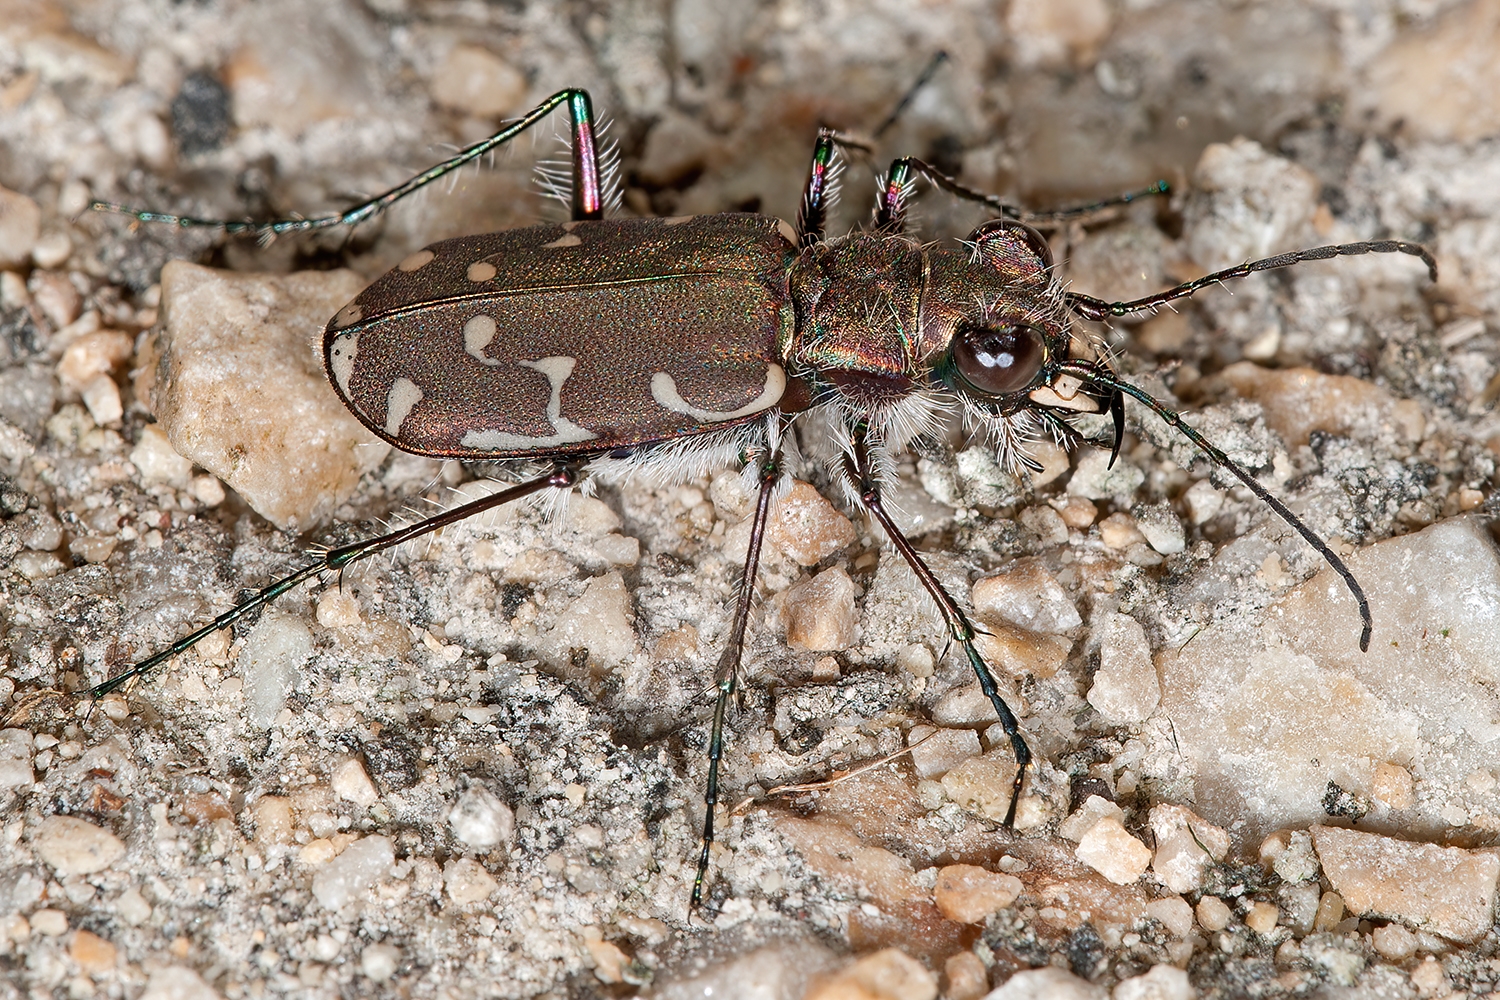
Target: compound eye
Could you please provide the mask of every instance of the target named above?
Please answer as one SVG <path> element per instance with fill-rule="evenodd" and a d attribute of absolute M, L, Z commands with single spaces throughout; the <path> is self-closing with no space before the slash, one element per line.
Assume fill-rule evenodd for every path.
<path fill-rule="evenodd" d="M 1037 329 L 1023 325 L 1006 325 L 997 327 L 964 326 L 960 328 L 952 347 L 953 363 L 964 381 L 977 390 L 990 395 L 1005 395 L 1025 389 L 1040 371 L 1046 357 L 1043 337 Z"/>

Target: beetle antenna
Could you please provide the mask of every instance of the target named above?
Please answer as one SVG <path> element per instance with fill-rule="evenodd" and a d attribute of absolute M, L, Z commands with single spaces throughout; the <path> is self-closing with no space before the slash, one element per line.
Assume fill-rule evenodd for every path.
<path fill-rule="evenodd" d="M 1179 413 L 1167 407 L 1143 390 L 1119 378 L 1104 367 L 1084 362 L 1068 362 L 1060 366 L 1062 371 L 1080 378 L 1109 393 L 1113 400 L 1123 401 L 1123 396 L 1129 396 L 1148 408 L 1167 424 L 1185 436 L 1215 464 L 1231 473 L 1306 541 L 1342 579 L 1357 603 L 1362 623 L 1359 645 L 1362 652 L 1368 651 L 1372 630 L 1372 618 L 1367 598 L 1354 575 L 1340 556 L 1300 518 L 1222 450 L 1212 444 L 1182 418 Z"/>

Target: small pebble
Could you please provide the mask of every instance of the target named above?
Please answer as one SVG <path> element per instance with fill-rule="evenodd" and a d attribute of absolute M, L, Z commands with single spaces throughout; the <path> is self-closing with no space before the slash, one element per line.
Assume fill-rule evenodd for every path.
<path fill-rule="evenodd" d="M 1417 989 L 1419 997 L 1427 998 L 1446 997 L 1450 992 L 1450 982 L 1442 965 L 1435 957 L 1429 956 L 1409 972 L 1411 983 Z"/>
<path fill-rule="evenodd" d="M 1188 508 L 1190 517 L 1194 525 L 1201 525 L 1218 515 L 1224 504 L 1224 493 L 1216 488 L 1208 480 L 1198 480 L 1184 493 L 1184 500 Z"/>
<path fill-rule="evenodd" d="M 801 566 L 812 566 L 848 547 L 857 537 L 852 522 L 812 486 L 799 480 L 794 482 L 786 494 L 778 500 L 770 516 L 767 543 L 772 552 L 783 554 Z"/>
<path fill-rule="evenodd" d="M 117 955 L 117 948 L 112 943 L 85 929 L 80 929 L 75 934 L 69 948 L 70 956 L 87 972 L 103 972 L 114 967 Z"/>
<path fill-rule="evenodd" d="M 585 946 L 594 964 L 594 975 L 600 982 L 613 984 L 623 982 L 625 969 L 630 959 L 619 946 L 598 936 L 597 928 L 592 928 L 597 936 L 585 936 Z"/>
<path fill-rule="evenodd" d="M 211 508 L 217 507 L 224 502 L 226 495 L 223 485 L 217 477 L 210 475 L 194 477 L 190 485 L 190 491 L 195 498 L 206 507 Z"/>
<path fill-rule="evenodd" d="M 1211 895 L 1204 895 L 1200 900 L 1195 910 L 1196 917 L 1200 926 L 1211 933 L 1224 930 L 1232 920 L 1232 911 L 1219 897 Z"/>
<path fill-rule="evenodd" d="M 1161 803 L 1151 808 L 1150 819 L 1156 849 L 1153 860 L 1153 869 L 1166 887 L 1177 894 L 1198 891 L 1209 868 L 1227 855 L 1231 843 L 1227 831 L 1204 820 L 1183 806 Z"/>
<path fill-rule="evenodd" d="M 815 651 L 838 651 L 846 649 L 855 642 L 857 619 L 855 583 L 842 568 L 835 566 L 823 571 L 811 579 L 790 588 L 781 595 L 781 613 L 786 623 L 788 644 L 796 648 Z"/>
<path fill-rule="evenodd" d="M 1098 514 L 1098 507 L 1088 499 L 1077 496 L 1066 496 L 1053 502 L 1062 520 L 1070 529 L 1085 530 L 1093 524 Z"/>
<path fill-rule="evenodd" d="M 64 273 L 45 270 L 33 271 L 28 281 L 27 287 L 32 300 L 55 329 L 66 327 L 79 317 L 82 305 L 82 298 L 78 290 Z"/>
<path fill-rule="evenodd" d="M 908 735 L 908 744 L 913 746 L 910 755 L 918 777 L 922 779 L 937 779 L 965 760 L 979 756 L 982 750 L 978 735 L 973 729 L 936 729 L 926 726 L 915 726 Z"/>
<path fill-rule="evenodd" d="M 385 836 L 373 835 L 364 837 L 351 843 L 336 857 L 322 866 L 313 877 L 312 893 L 326 909 L 337 910 L 362 895 L 379 880 L 386 876 L 394 860 L 393 843 Z"/>
<path fill-rule="evenodd" d="M 101 426 L 118 426 L 123 416 L 123 407 L 119 388 L 111 376 L 104 374 L 97 376 L 82 389 L 81 396 L 85 406 L 96 423 Z"/>
<path fill-rule="evenodd" d="M 448 816 L 449 827 L 455 837 L 469 847 L 479 851 L 488 851 L 510 840 L 514 832 L 514 814 L 510 807 L 487 789 L 476 785 L 465 790 L 460 796 Z"/>
<path fill-rule="evenodd" d="M 363 808 L 368 808 L 379 800 L 379 793 L 369 777 L 361 761 L 356 758 L 349 758 L 335 767 L 330 778 L 330 786 L 336 795 Z"/>
<path fill-rule="evenodd" d="M 1376 765 L 1371 791 L 1374 799 L 1392 809 L 1407 809 L 1414 803 L 1414 779 L 1407 769 L 1397 764 L 1386 762 L 1382 762 Z"/>
<path fill-rule="evenodd" d="M 1078 844 L 1087 832 L 1101 819 L 1111 818 L 1123 824 L 1124 810 L 1116 803 L 1100 795 L 1091 795 L 1058 826 L 1058 836 Z"/>
<path fill-rule="evenodd" d="M 1186 547 L 1184 527 L 1168 503 L 1139 506 L 1134 512 L 1138 529 L 1152 549 L 1163 555 L 1172 555 L 1182 553 Z"/>
<path fill-rule="evenodd" d="M 1416 935 L 1400 924 L 1390 923 L 1374 928 L 1371 935 L 1372 946 L 1376 952 L 1388 959 L 1398 962 L 1409 958 L 1416 952 L 1418 943 Z"/>
<path fill-rule="evenodd" d="M 54 230 L 40 236 L 33 247 L 31 257 L 38 267 L 45 269 L 58 268 L 68 260 L 72 253 L 72 243 L 67 233 L 60 230 Z"/>
<path fill-rule="evenodd" d="M 1021 881 L 1013 875 L 993 872 L 974 865 L 950 865 L 938 871 L 934 893 L 937 907 L 947 919 L 962 923 L 981 923 L 989 916 L 1011 905 L 1024 889 Z"/>
<path fill-rule="evenodd" d="M 1099 523 L 1100 539 L 1107 548 L 1119 551 L 1145 541 L 1145 537 L 1138 527 L 1134 518 L 1123 512 L 1117 512 L 1107 517 Z"/>
<path fill-rule="evenodd" d="M 1067 592 L 1041 562 L 1033 560 L 1020 560 L 1004 573 L 979 580 L 973 585 L 971 596 L 976 614 L 982 618 L 997 618 L 1036 632 L 1051 633 L 1066 633 L 1082 624 L 1082 619 Z"/>
<path fill-rule="evenodd" d="M 1123 458 L 1116 461 L 1113 468 L 1108 467 L 1110 458 L 1108 451 L 1091 448 L 1082 450 L 1066 489 L 1067 494 L 1093 500 L 1114 499 L 1127 503 L 1145 479 L 1145 473 Z"/>
<path fill-rule="evenodd" d="M 114 903 L 115 911 L 124 922 L 131 926 L 140 926 L 151 916 L 152 907 L 137 888 L 132 886 L 118 896 Z"/>
<path fill-rule="evenodd" d="M 237 661 L 243 683 L 247 718 L 250 724 L 260 729 L 270 728 L 285 705 L 287 696 L 296 684 L 302 666 L 314 653 L 314 640 L 310 628 L 297 617 L 278 611 L 267 611 L 249 633 Z"/>
<path fill-rule="evenodd" d="M 989 992 L 988 969 L 973 951 L 963 950 L 948 957 L 944 964 L 944 977 L 947 985 L 942 994 L 950 1000 L 978 1000 Z"/>
<path fill-rule="evenodd" d="M 1192 906 L 1179 896 L 1172 896 L 1146 902 L 1147 914 L 1160 922 L 1171 935 L 1177 938 L 1185 938 L 1192 930 L 1194 915 Z"/>
<path fill-rule="evenodd" d="M 1116 724 L 1142 722 L 1150 716 L 1160 702 L 1161 687 L 1143 627 L 1134 618 L 1110 611 L 1098 624 L 1100 665 L 1086 699 L 1108 721 Z"/>
<path fill-rule="evenodd" d="M 158 483 L 180 486 L 187 486 L 192 470 L 192 462 L 177 453 L 167 439 L 165 431 L 158 424 L 147 424 L 141 430 L 140 436 L 129 457 L 131 462 L 139 471 L 142 481 L 148 485 Z"/>
<path fill-rule="evenodd" d="M 1274 904 L 1263 901 L 1255 902 L 1245 917 L 1245 923 L 1253 931 L 1262 935 L 1269 935 L 1276 928 L 1280 915 L 1280 910 Z"/>
<path fill-rule="evenodd" d="M 1325 876 L 1354 915 L 1377 914 L 1456 941 L 1474 941 L 1488 931 L 1492 923 L 1500 861 L 1493 853 L 1407 841 L 1350 829 L 1316 826 L 1310 831 Z M 1337 922 L 1324 920 L 1321 905 L 1317 925 L 1324 928 Z"/>
<path fill-rule="evenodd" d="M 363 974 L 376 983 L 386 982 L 394 975 L 400 962 L 401 954 L 398 948 L 384 944 L 376 944 L 364 947 L 360 957 L 360 969 Z"/>
<path fill-rule="evenodd" d="M 1197 995 L 1185 970 L 1168 965 L 1157 964 L 1144 974 L 1126 979 L 1117 984 L 1111 995 L 1113 1000 L 1192 1000 Z"/>
<path fill-rule="evenodd" d="M 1024 970 L 1013 975 L 1000 986 L 986 996 L 984 1000 L 1105 1000 L 1107 995 L 1103 987 L 1097 986 L 1060 968 L 1048 966 L 1041 968 Z"/>
<path fill-rule="evenodd" d="M 471 44 L 458 44 L 453 47 L 437 69 L 430 82 L 430 93 L 436 103 L 476 118 L 493 118 L 513 112 L 525 99 L 527 92 L 526 78 L 521 72 L 487 49 Z"/>
<path fill-rule="evenodd" d="M 949 799 L 968 810 L 998 822 L 1003 820 L 1009 808 L 1013 780 L 1015 773 L 1015 764 L 1007 746 L 1003 754 L 988 755 L 967 760 L 947 772 L 941 779 L 942 786 Z"/>
<path fill-rule="evenodd" d="M 280 796 L 264 796 L 257 800 L 251 810 L 255 828 L 255 840 L 263 844 L 290 843 L 293 832 L 293 820 L 290 799 Z"/>
<path fill-rule="evenodd" d="M 33 840 L 33 847 L 41 858 L 55 869 L 60 877 L 89 874 L 106 869 L 125 854 L 125 844 L 112 833 L 78 818 L 69 816 L 52 816 L 42 822 Z"/>
<path fill-rule="evenodd" d="M 858 959 L 843 969 L 820 981 L 805 995 L 804 1000 L 935 1000 L 937 993 L 937 978 L 921 963 L 895 948 L 886 948 Z"/>
<path fill-rule="evenodd" d="M 41 212 L 37 203 L 25 195 L 0 187 L 0 269 L 15 269 L 25 267 L 39 237 Z"/>
<path fill-rule="evenodd" d="M 118 330 L 101 329 L 80 336 L 67 347 L 58 363 L 57 369 L 60 380 L 67 390 L 79 392 L 99 376 L 109 374 L 120 368 L 131 356 L 134 350 L 134 338 Z"/>
<path fill-rule="evenodd" d="M 50 937 L 59 937 L 68 930 L 68 918 L 63 911 L 51 908 L 43 908 L 33 912 L 29 917 L 31 930 L 42 935 Z"/>
<path fill-rule="evenodd" d="M 605 667 L 617 666 L 631 659 L 641 650 L 633 622 L 634 610 L 631 594 L 617 570 L 590 579 L 579 597 L 569 602 L 553 626 L 538 638 L 537 650 L 547 662 L 568 668 L 572 666 L 573 650 L 587 648 L 590 662 Z"/>
<path fill-rule="evenodd" d="M 478 902 L 487 898 L 499 888 L 498 883 L 480 863 L 472 859 L 463 858 L 448 862 L 444 867 L 444 883 L 449 896 L 455 903 L 462 905 Z"/>
<path fill-rule="evenodd" d="M 1112 817 L 1104 817 L 1094 824 L 1082 838 L 1074 852 L 1076 857 L 1116 884 L 1125 885 L 1135 882 L 1148 870 L 1152 857 L 1151 849 L 1127 832 L 1119 820 Z"/>

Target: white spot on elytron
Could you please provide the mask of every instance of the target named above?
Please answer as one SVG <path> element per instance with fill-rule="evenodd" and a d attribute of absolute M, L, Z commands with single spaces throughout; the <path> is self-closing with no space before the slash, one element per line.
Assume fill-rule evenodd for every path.
<path fill-rule="evenodd" d="M 673 412 L 682 413 L 704 422 L 715 422 L 733 419 L 764 411 L 778 402 L 786 389 L 786 378 L 784 370 L 780 365 L 772 363 L 767 366 L 765 388 L 758 398 L 734 411 L 710 411 L 693 406 L 682 399 L 671 376 L 665 372 L 657 372 L 652 376 L 651 387 L 653 398 L 665 408 Z"/>
<path fill-rule="evenodd" d="M 398 377 L 392 381 L 387 400 L 387 417 L 385 425 L 385 432 L 392 437 L 399 436 L 402 425 L 417 402 L 423 398 L 423 393 L 413 382 L 404 377 Z"/>
<path fill-rule="evenodd" d="M 435 255 L 431 250 L 423 249 L 406 257 L 397 265 L 397 269 L 403 272 L 410 272 L 418 270 L 434 259 Z"/>
<path fill-rule="evenodd" d="M 676 226 L 690 221 L 697 217 L 690 215 L 684 216 L 667 217 L 663 220 L 666 226 Z"/>
<path fill-rule="evenodd" d="M 496 276 L 497 270 L 493 264 L 485 261 L 478 261 L 469 266 L 466 273 L 469 280 L 477 283 L 491 280 Z"/>
<path fill-rule="evenodd" d="M 350 398 L 349 385 L 358 351 L 359 333 L 339 335 L 334 341 L 328 352 L 329 368 L 342 395 L 346 399 Z"/>
<path fill-rule="evenodd" d="M 784 220 L 777 218 L 777 231 L 791 244 L 796 245 L 800 242 L 795 229 L 788 223 Z"/>
<path fill-rule="evenodd" d="M 517 361 L 519 365 L 541 372 L 548 378 L 551 388 L 546 414 L 554 429 L 553 435 L 530 436 L 495 430 L 473 430 L 466 433 L 460 442 L 464 447 L 479 450 L 509 451 L 549 447 L 588 440 L 598 437 L 595 433 L 561 416 L 561 389 L 577 364 L 574 357 L 554 356 L 531 361 Z"/>
<path fill-rule="evenodd" d="M 341 309 L 333 318 L 332 325 L 337 329 L 342 329 L 362 319 L 362 308 L 355 302 L 351 302 Z"/>
<path fill-rule="evenodd" d="M 556 240 L 545 244 L 543 244 L 543 248 L 562 248 L 573 247 L 581 245 L 581 238 L 571 233 L 568 233 Z"/>
<path fill-rule="evenodd" d="M 484 351 L 494 339 L 497 331 L 496 321 L 488 315 L 480 314 L 474 316 L 465 323 L 464 330 L 465 346 L 466 352 L 484 364 L 493 366 L 501 364 L 500 360 L 485 356 Z"/>

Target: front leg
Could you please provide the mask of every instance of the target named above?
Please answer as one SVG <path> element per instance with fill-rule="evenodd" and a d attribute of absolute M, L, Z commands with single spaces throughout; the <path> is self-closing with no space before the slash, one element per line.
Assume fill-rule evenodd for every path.
<path fill-rule="evenodd" d="M 1017 763 L 1012 795 L 1003 823 L 1006 828 L 1013 828 L 1018 804 L 1031 752 L 1020 731 L 1017 718 L 1000 695 L 990 668 L 979 653 L 974 642 L 976 630 L 962 610 L 897 526 L 884 506 L 872 458 L 867 426 L 859 424 L 851 429 L 850 446 L 844 457 L 844 467 L 864 506 L 882 527 L 894 547 L 906 561 L 936 603 L 953 641 L 960 645 L 975 673 L 982 691 L 995 710 L 1005 732 L 1011 742 Z"/>

